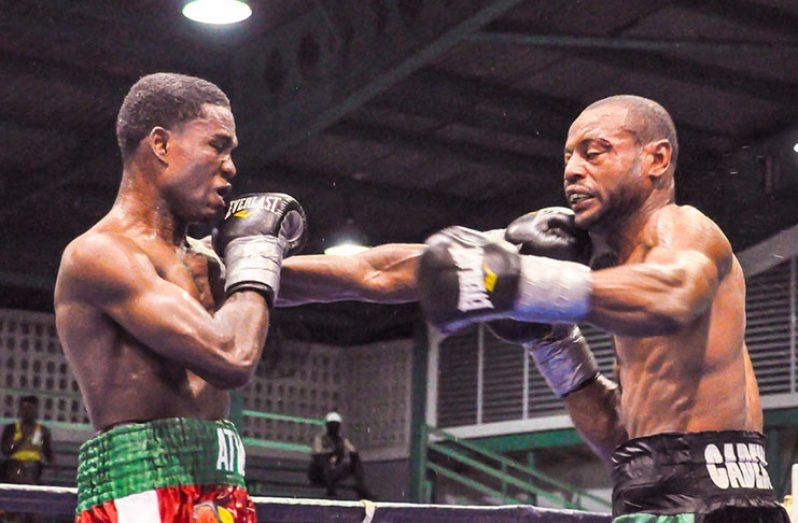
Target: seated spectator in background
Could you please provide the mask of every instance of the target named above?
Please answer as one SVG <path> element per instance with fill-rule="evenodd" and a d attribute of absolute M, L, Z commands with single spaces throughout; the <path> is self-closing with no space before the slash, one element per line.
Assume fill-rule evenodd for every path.
<path fill-rule="evenodd" d="M 49 430 L 37 421 L 38 415 L 38 398 L 34 396 L 24 396 L 19 399 L 18 421 L 5 427 L 3 431 L 0 445 L 2 452 L 7 459 L 3 467 L 3 481 L 7 483 L 28 484 L 40 484 L 45 459 L 49 465 L 54 461 L 51 446 L 51 436 Z"/>
<path fill-rule="evenodd" d="M 312 457 L 309 470 L 309 479 L 312 485 L 326 486 L 327 497 L 337 497 L 336 489 L 349 475 L 354 478 L 354 489 L 360 498 L 373 500 L 374 496 L 370 492 L 365 485 L 364 469 L 358 453 L 356 449 L 349 439 L 341 435 L 342 419 L 338 412 L 332 411 L 325 416 L 326 430 L 314 437 L 312 448 Z"/>

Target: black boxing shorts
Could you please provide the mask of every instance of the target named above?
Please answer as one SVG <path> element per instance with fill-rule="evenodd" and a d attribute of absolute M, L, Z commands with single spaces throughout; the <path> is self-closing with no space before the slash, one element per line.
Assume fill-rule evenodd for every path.
<path fill-rule="evenodd" d="M 723 432 L 669 433 L 633 439 L 619 446 L 612 455 L 613 503 L 613 523 L 790 523 L 786 511 L 777 503 L 766 467 L 765 436 L 756 432 L 724 431 Z"/>

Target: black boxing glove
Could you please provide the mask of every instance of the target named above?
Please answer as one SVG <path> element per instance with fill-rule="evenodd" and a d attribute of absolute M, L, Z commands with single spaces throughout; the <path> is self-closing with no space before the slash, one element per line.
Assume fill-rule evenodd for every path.
<path fill-rule="evenodd" d="M 516 247 L 502 240 L 492 241 L 491 235 L 463 227 L 450 227 L 431 236 L 426 242 L 427 248 L 419 260 L 417 276 L 421 306 L 425 312 L 428 321 L 444 333 L 450 333 L 469 324 L 494 317 L 500 317 L 512 310 L 518 289 L 519 257 Z"/>
<path fill-rule="evenodd" d="M 260 193 L 244 195 L 231 201 L 225 216 L 213 233 L 213 249 L 223 258 L 226 267 L 225 292 L 227 296 L 241 290 L 255 290 L 264 294 L 268 304 L 272 306 L 278 295 L 281 264 L 283 258 L 299 252 L 307 241 L 307 221 L 305 212 L 299 203 L 289 195 L 278 193 Z"/>
<path fill-rule="evenodd" d="M 468 324 L 502 318 L 507 318 L 525 322 L 570 323 L 581 321 L 589 310 L 592 287 L 592 276 L 589 267 L 573 262 L 556 260 L 541 256 L 518 254 L 518 247 L 504 240 L 490 241 L 489 235 L 461 227 L 451 227 L 427 239 L 427 248 L 419 260 L 417 278 L 422 306 L 430 322 L 446 334 Z"/>
<path fill-rule="evenodd" d="M 587 264 L 590 259 L 591 247 L 590 238 L 586 231 L 579 229 L 575 226 L 574 214 L 571 209 L 564 207 L 550 207 L 528 213 L 514 220 L 505 230 L 504 239 L 519 246 L 519 252 L 524 255 L 544 256 L 550 258 Z M 491 321 L 486 323 L 487 328 L 498 338 L 513 344 L 524 344 L 538 340 L 552 333 L 552 326 L 548 324 L 522 322 L 504 319 Z"/>
<path fill-rule="evenodd" d="M 550 258 L 567 261 L 573 261 L 587 265 L 590 259 L 591 251 L 591 245 L 590 238 L 587 232 L 576 227 L 573 210 L 565 207 L 549 207 L 523 215 L 515 220 L 505 229 L 505 240 L 520 246 L 520 253 L 526 255 L 544 256 Z"/>

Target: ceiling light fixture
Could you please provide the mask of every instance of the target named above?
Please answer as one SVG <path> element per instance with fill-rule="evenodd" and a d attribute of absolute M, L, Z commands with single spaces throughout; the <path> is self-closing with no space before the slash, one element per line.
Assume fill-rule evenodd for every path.
<path fill-rule="evenodd" d="M 182 11 L 183 15 L 192 20 L 206 24 L 221 25 L 232 24 L 245 20 L 251 16 L 252 10 L 248 4 L 239 0 L 191 0 L 184 7 Z"/>
<path fill-rule="evenodd" d="M 798 152 L 798 142 L 796 142 L 793 148 L 793 149 L 797 154 Z"/>
<path fill-rule="evenodd" d="M 365 233 L 360 229 L 352 218 L 347 218 L 346 223 L 331 236 L 331 246 L 326 248 L 323 252 L 327 255 L 352 255 L 369 249 Z"/>
<path fill-rule="evenodd" d="M 336 245 L 326 248 L 324 252 L 325 255 L 330 255 L 345 256 L 357 254 L 366 251 L 370 247 L 366 246 L 353 243 L 344 243 L 342 244 Z"/>

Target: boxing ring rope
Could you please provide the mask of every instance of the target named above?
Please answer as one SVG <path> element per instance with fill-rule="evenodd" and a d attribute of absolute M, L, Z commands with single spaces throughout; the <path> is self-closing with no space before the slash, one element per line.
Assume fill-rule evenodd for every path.
<path fill-rule="evenodd" d="M 465 523 L 472 521 L 490 521 L 494 523 L 610 523 L 610 515 L 568 510 L 545 509 L 529 506 L 499 506 L 495 507 L 434 505 L 360 501 L 334 501 L 311 499 L 256 497 L 254 499 L 259 520 L 271 523 L 290 523 L 298 521 L 349 523 L 446 523 L 454 521 Z M 0 484 L 0 509 L 12 512 L 24 512 L 45 515 L 74 515 L 77 488 L 5 484 Z"/>

